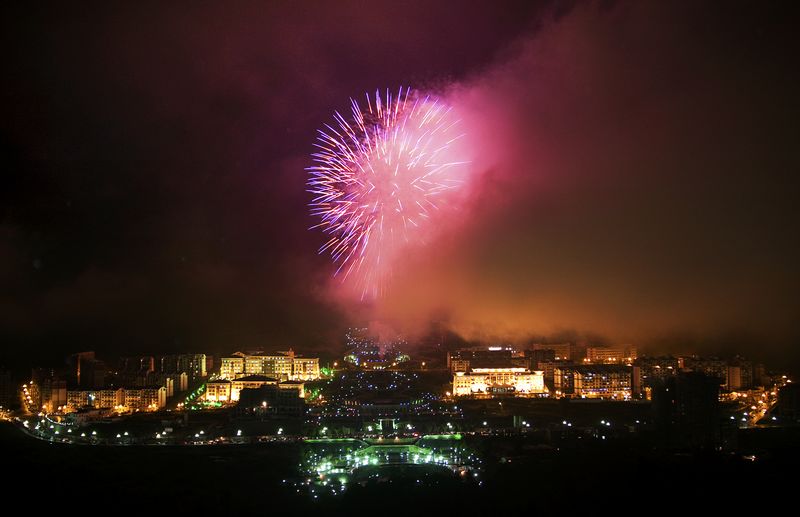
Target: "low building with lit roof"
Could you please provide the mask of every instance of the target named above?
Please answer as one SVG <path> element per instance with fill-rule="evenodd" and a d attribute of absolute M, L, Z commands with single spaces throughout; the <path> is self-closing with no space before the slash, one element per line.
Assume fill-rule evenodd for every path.
<path fill-rule="evenodd" d="M 533 396 L 547 394 L 544 382 L 543 371 L 531 371 L 523 367 L 496 367 L 494 368 L 473 368 L 466 372 L 455 372 L 453 379 L 453 396 L 464 396 L 489 397 L 496 395 L 508 395 Z"/>

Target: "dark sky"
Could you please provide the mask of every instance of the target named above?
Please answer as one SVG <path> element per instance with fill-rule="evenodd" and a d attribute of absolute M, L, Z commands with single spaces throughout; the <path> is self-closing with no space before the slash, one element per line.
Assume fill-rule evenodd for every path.
<path fill-rule="evenodd" d="M 797 361 L 800 332 L 798 198 L 798 82 L 796 57 L 791 51 L 798 17 L 782 4 L 758 2 L 562 3 L 502 2 L 366 2 L 151 3 L 3 7 L 3 185 L 0 191 L 0 344 L 7 362 L 31 361 L 80 349 L 118 353 L 188 349 L 226 352 L 248 346 L 326 348 L 336 345 L 349 321 L 384 321 L 403 329 L 422 328 L 434 317 L 468 338 L 511 339 L 573 332 L 667 347 L 693 346 Z M 331 287 L 329 259 L 315 253 L 325 236 L 312 231 L 304 183 L 316 129 L 364 91 L 402 85 L 441 92 L 463 115 L 466 129 L 477 143 L 470 200 L 447 237 L 399 267 L 397 288 L 385 299 L 366 305 L 343 301 Z"/>

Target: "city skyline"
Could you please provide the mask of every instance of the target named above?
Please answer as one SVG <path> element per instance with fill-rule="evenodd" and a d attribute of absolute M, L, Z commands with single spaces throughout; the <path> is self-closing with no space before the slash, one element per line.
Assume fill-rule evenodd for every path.
<path fill-rule="evenodd" d="M 246 480 L 255 475 L 260 496 L 268 492 L 271 506 L 298 509 L 310 503 L 330 513 L 385 493 L 438 499 L 466 489 L 456 500 L 461 513 L 486 515 L 499 504 L 543 508 L 563 506 L 564 492 L 579 489 L 581 505 L 592 506 L 607 490 L 624 488 L 626 502 L 651 500 L 659 487 L 672 492 L 681 482 L 662 472 L 680 458 L 682 474 L 712 471 L 724 461 L 727 474 L 718 480 L 726 487 L 731 477 L 759 484 L 767 473 L 785 475 L 780 465 L 792 465 L 796 456 L 798 423 L 797 384 L 782 370 L 741 357 L 727 359 L 641 355 L 635 345 L 590 345 L 586 343 L 532 343 L 523 347 L 490 345 L 438 349 L 429 360 L 407 355 L 403 338 L 374 335 L 364 328 L 350 328 L 340 360 L 323 362 L 298 350 L 247 350 L 214 357 L 200 353 L 123 357 L 115 367 L 89 350 L 71 355 L 60 368 L 32 368 L 31 376 L 17 379 L 0 368 L 0 444 L 3 457 L 20 477 L 20 494 L 32 488 L 24 481 L 47 465 L 60 465 L 51 478 L 57 491 L 74 485 L 58 473 L 87 472 L 75 479 L 95 478 L 95 503 L 132 492 L 130 480 L 155 466 L 183 464 L 194 473 L 149 485 L 142 503 L 186 511 L 187 501 L 202 499 L 205 509 L 251 508 L 254 492 Z M 724 489 L 704 484 L 692 487 L 696 504 L 719 506 L 729 500 Z M 192 478 L 191 498 L 174 498 L 174 485 Z M 577 484 L 551 473 L 576 469 L 589 475 Z M 109 467 L 106 458 L 128 455 L 124 468 Z M 599 460 L 604 472 L 620 471 L 610 478 L 593 479 Z M 518 489 L 533 482 L 539 493 Z M 791 477 L 778 477 L 777 483 L 790 482 Z M 196 483 L 197 476 L 212 483 Z"/>
<path fill-rule="evenodd" d="M 698 0 L 323 0 L 145 1 L 134 2 L 6 2 L 1 6 L 4 168 L 0 183 L 0 446 L 7 506 L 80 514 L 119 508 L 167 515 L 391 515 L 423 509 L 435 515 L 484 516 L 694 508 L 702 514 L 762 513 L 790 501 L 800 460 L 800 248 L 798 124 L 800 109 L 796 3 Z"/>

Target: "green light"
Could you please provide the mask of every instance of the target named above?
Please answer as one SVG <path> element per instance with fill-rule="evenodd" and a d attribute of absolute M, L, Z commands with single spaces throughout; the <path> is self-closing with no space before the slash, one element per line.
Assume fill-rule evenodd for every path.
<path fill-rule="evenodd" d="M 461 440 L 463 436 L 459 433 L 455 433 L 453 434 L 426 435 L 420 438 L 420 441 L 427 439 L 440 440 Z"/>

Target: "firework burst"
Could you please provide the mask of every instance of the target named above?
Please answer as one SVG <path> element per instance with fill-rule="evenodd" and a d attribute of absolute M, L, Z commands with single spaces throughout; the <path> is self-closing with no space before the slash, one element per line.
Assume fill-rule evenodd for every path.
<path fill-rule="evenodd" d="M 392 262 L 409 244 L 423 242 L 436 223 L 436 215 L 447 203 L 447 194 L 459 189 L 463 182 L 463 167 L 467 162 L 455 160 L 453 146 L 463 136 L 458 129 L 459 122 L 447 105 L 437 98 L 408 89 L 400 88 L 395 96 L 387 90 L 383 98 L 378 91 L 373 98 L 367 93 L 365 109 L 351 98 L 352 117 L 347 119 L 338 112 L 334 114 L 335 123 L 320 130 L 312 157 L 316 165 L 309 167 L 308 190 L 314 197 L 310 204 L 312 215 L 320 218 L 320 222 L 312 227 L 322 229 L 330 238 L 319 248 L 319 253 L 329 252 L 337 268 L 335 274 L 343 282 L 351 280 L 362 298 L 382 296 L 392 273 Z"/>

